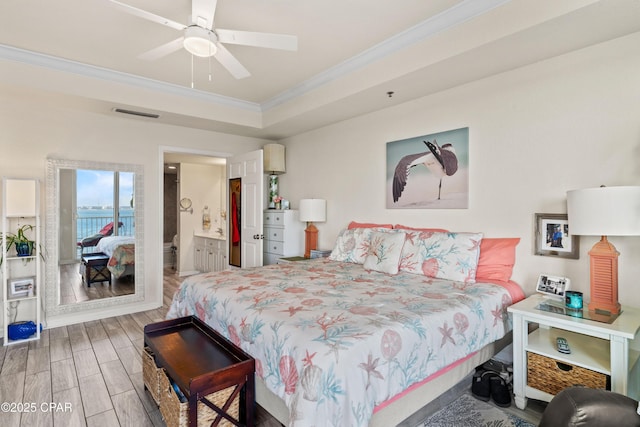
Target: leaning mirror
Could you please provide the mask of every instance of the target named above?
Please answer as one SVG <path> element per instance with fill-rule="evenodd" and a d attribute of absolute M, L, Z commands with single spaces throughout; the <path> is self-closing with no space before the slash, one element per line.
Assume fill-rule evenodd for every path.
<path fill-rule="evenodd" d="M 47 159 L 46 225 L 45 244 L 47 254 L 46 271 L 46 313 L 52 316 L 136 302 L 144 300 L 143 235 L 143 167 L 138 165 L 51 159 Z"/>

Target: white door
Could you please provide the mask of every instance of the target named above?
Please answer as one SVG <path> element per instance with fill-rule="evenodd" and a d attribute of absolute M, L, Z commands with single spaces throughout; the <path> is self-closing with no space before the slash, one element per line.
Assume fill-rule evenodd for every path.
<path fill-rule="evenodd" d="M 264 184 L 263 161 L 263 150 L 258 150 L 229 158 L 227 163 L 228 167 L 227 179 L 241 178 L 240 224 L 241 268 L 263 266 L 263 198 Z M 231 207 L 227 206 L 227 212 L 230 212 Z"/>

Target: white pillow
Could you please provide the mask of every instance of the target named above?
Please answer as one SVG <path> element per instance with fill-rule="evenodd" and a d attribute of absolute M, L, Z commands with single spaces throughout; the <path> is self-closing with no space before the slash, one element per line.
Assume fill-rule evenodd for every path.
<path fill-rule="evenodd" d="M 375 229 L 369 228 L 356 228 L 352 229 L 346 229 L 341 232 L 337 239 L 329 259 L 337 261 L 363 264 L 368 252 L 369 247 L 370 237 Z"/>
<path fill-rule="evenodd" d="M 364 268 L 368 270 L 372 270 L 394 275 L 398 273 L 399 269 L 399 262 L 405 240 L 405 233 L 401 232 L 372 232 L 368 253 L 364 262 Z"/>
<path fill-rule="evenodd" d="M 457 281 L 474 284 L 480 251 L 480 245 L 483 233 L 426 232 L 416 231 L 406 231 L 406 240 L 399 263 L 399 267 L 401 271 L 437 278 Z"/>

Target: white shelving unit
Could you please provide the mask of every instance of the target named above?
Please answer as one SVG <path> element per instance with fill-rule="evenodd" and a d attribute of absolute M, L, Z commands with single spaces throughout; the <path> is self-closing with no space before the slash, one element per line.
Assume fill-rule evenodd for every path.
<path fill-rule="evenodd" d="M 2 180 L 2 245 L 1 249 L 2 259 L 2 279 L 3 311 L 2 320 L 4 346 L 40 339 L 42 278 L 40 206 L 40 183 L 37 179 L 4 178 Z M 25 234 L 34 240 L 33 253 L 29 256 L 18 256 L 14 247 L 7 249 L 7 233 L 16 233 L 18 228 L 29 224 L 34 228 Z M 22 322 L 35 322 L 35 333 L 25 338 L 9 340 L 9 324 L 20 324 L 22 329 L 30 329 Z"/>

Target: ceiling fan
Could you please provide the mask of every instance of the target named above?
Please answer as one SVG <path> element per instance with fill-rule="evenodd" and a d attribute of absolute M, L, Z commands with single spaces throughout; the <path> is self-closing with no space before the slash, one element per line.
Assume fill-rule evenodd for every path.
<path fill-rule="evenodd" d="M 183 32 L 183 36 L 143 53 L 138 57 L 149 60 L 158 59 L 176 51 L 183 47 L 192 54 L 201 57 L 214 57 L 237 79 L 245 78 L 251 75 L 247 69 L 224 47 L 223 43 L 294 51 L 297 50 L 297 37 L 289 35 L 221 29 L 214 28 L 214 20 L 217 0 L 192 0 L 192 12 L 189 25 L 185 25 L 138 8 L 114 0 L 110 0 L 114 7 L 133 15 Z"/>

